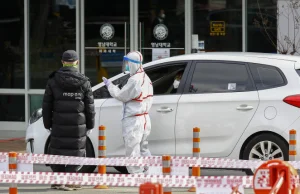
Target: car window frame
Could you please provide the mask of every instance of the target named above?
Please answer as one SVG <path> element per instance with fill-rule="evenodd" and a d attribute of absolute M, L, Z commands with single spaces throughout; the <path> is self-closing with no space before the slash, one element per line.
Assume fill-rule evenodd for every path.
<path fill-rule="evenodd" d="M 288 84 L 288 81 L 285 75 L 280 68 L 277 67 L 272 65 L 267 64 L 255 63 L 249 63 L 248 61 L 247 65 L 248 63 L 249 68 L 254 84 L 255 87 L 257 91 L 271 89 L 273 89 L 285 86 Z M 254 76 L 251 70 L 251 64 L 253 67 L 253 69 L 255 65 L 259 65 L 259 66 L 267 68 L 270 67 L 274 68 L 274 69 L 278 71 L 282 78 L 283 78 L 284 82 L 285 83 L 281 84 L 275 86 L 275 85 L 271 87 L 262 88 L 258 88 L 256 85 L 256 83 L 254 79 L 255 75 Z M 258 75 L 258 77 L 260 77 L 258 73 L 256 72 Z M 256 66 L 255 68 L 257 69 Z"/>
<path fill-rule="evenodd" d="M 143 67 L 146 73 L 149 71 L 170 66 L 178 65 L 182 65 L 185 63 L 186 66 L 185 69 L 184 73 L 181 79 L 181 82 L 178 88 L 176 93 L 172 94 L 157 94 L 154 96 L 171 95 L 183 94 L 185 84 L 192 66 L 192 61 L 190 60 L 177 60 L 179 61 L 174 61 L 162 63 L 158 63 L 150 66 L 144 67 Z M 118 79 L 120 79 L 129 74 L 130 73 L 127 73 L 123 72 L 113 77 L 117 77 L 111 82 L 113 82 Z M 104 83 L 102 86 L 96 87 L 99 85 L 94 86 L 94 87 L 98 88 L 94 90 L 93 93 L 97 90 L 103 87 L 105 87 Z M 105 99 L 109 99 L 113 97 L 107 97 L 105 98 L 95 98 L 95 100 Z M 119 75 L 121 74 L 125 74 L 123 76 Z M 100 85 L 104 82 L 102 82 L 98 84 Z"/>
<path fill-rule="evenodd" d="M 150 70 L 151 71 L 156 69 L 163 68 L 170 66 L 180 66 L 184 64 L 186 65 L 184 72 L 181 79 L 180 84 L 178 88 L 176 93 L 172 94 L 156 94 L 153 96 L 161 96 L 166 95 L 164 96 L 174 95 L 183 94 L 185 85 L 192 67 L 192 60 L 178 60 L 169 62 L 161 63 L 157 63 L 157 64 L 146 67 L 144 69 L 146 72 Z"/>
<path fill-rule="evenodd" d="M 186 81 L 183 93 L 184 95 L 189 94 L 187 95 L 196 94 L 219 94 L 223 93 L 224 94 L 229 93 L 233 93 L 250 92 L 257 91 L 257 89 L 249 67 L 248 63 L 240 61 L 214 60 L 195 60 L 192 62 L 192 66 L 189 73 L 187 81 Z M 252 90 L 243 91 L 239 92 L 219 92 L 201 93 L 190 93 L 189 90 L 193 77 L 194 73 L 196 67 L 198 62 L 203 63 L 223 63 L 243 65 L 246 67 L 247 73 L 253 88 Z"/>

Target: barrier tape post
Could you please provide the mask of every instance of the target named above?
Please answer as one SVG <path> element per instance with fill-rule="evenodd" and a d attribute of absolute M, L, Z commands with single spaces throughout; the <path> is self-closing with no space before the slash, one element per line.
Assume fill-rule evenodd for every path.
<path fill-rule="evenodd" d="M 298 194 L 299 189 L 299 185 L 298 174 L 296 170 L 289 162 L 283 161 L 280 159 L 272 159 L 274 160 L 269 160 L 260 165 L 256 170 L 252 178 L 252 183 L 253 189 L 255 194 L 287 194 L 289 193 Z"/>
<path fill-rule="evenodd" d="M 171 156 L 169 155 L 163 155 L 162 158 L 162 166 L 163 164 L 162 169 L 163 175 L 171 175 Z M 165 187 L 164 189 L 163 187 L 163 194 L 172 194 L 172 188 Z"/>
<path fill-rule="evenodd" d="M 200 157 L 200 128 L 196 127 L 194 128 L 193 129 L 193 157 L 201 158 Z M 200 166 L 198 167 L 192 167 L 192 176 L 200 176 Z M 188 190 L 190 192 L 196 192 L 196 188 L 194 187 L 193 187 Z"/>
<path fill-rule="evenodd" d="M 145 183 L 140 185 L 139 190 L 139 194 L 163 194 L 163 192 L 162 185 L 158 183 L 155 183 L 147 182 Z"/>
<path fill-rule="evenodd" d="M 9 152 L 9 171 L 12 172 L 16 172 L 17 170 L 17 153 L 15 152 Z M 9 190 L 9 194 L 17 194 L 18 192 L 17 188 L 17 184 L 15 183 L 11 183 Z"/>
<path fill-rule="evenodd" d="M 269 167 L 270 171 L 269 178 L 269 183 L 272 187 L 271 191 L 270 189 L 270 194 L 283 194 L 294 193 L 293 191 L 292 193 L 291 182 L 291 176 L 290 167 L 286 165 L 280 164 L 276 164 L 278 165 L 272 165 Z"/>
<path fill-rule="evenodd" d="M 296 153 L 297 155 L 296 146 L 296 130 L 293 129 L 289 131 L 289 161 L 295 161 L 296 159 Z"/>
<path fill-rule="evenodd" d="M 99 134 L 98 141 L 99 139 L 98 150 L 98 158 L 105 158 L 106 156 L 106 130 L 105 126 L 101 125 L 99 128 Z M 106 165 L 99 165 L 98 168 L 98 173 L 101 174 L 106 174 Z M 98 189 L 108 189 L 107 185 L 103 184 L 104 185 L 97 185 L 93 188 Z"/>
<path fill-rule="evenodd" d="M 295 129 L 293 129 L 289 131 L 289 161 L 296 161 L 296 157 L 297 153 L 296 149 L 297 139 L 297 133 Z M 299 175 L 300 171 L 298 168 L 297 171 Z"/>

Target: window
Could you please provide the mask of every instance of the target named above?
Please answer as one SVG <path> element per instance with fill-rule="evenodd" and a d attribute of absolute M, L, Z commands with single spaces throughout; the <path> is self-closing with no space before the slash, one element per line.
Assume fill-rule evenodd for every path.
<path fill-rule="evenodd" d="M 173 82 L 177 76 L 179 82 L 184 72 L 185 68 L 186 65 L 173 65 L 171 66 L 167 66 L 146 70 L 147 74 L 151 80 L 153 84 L 154 95 L 161 95 L 172 94 L 177 93 L 177 88 L 176 90 L 173 86 Z"/>
<path fill-rule="evenodd" d="M 92 86 L 96 85 L 102 82 L 102 77 L 110 78 L 122 72 L 123 56 L 130 51 L 130 0 L 111 0 L 107 1 L 95 0 L 84 0 L 84 22 L 83 27 L 84 27 L 85 67 L 85 73 L 90 79 L 92 83 Z M 102 50 L 98 48 L 102 46 Z"/>
<path fill-rule="evenodd" d="M 50 1 L 30 0 L 29 3 L 30 9 L 28 15 L 30 20 L 29 24 L 30 32 L 29 65 L 30 75 L 30 89 L 44 89 L 48 80 L 48 76 L 54 71 L 62 67 L 61 58 L 64 51 L 71 49 L 76 51 L 76 1 Z"/>
<path fill-rule="evenodd" d="M 200 62 L 202 63 L 197 63 L 195 68 L 194 73 L 189 91 L 191 93 L 207 93 L 236 92 L 252 91 L 254 88 L 250 79 L 249 80 L 249 75 L 247 69 L 245 65 L 233 63 L 214 63 Z"/>
<path fill-rule="evenodd" d="M 45 96 L 41 95 L 30 95 L 29 100 L 30 98 L 30 114 L 31 116 L 33 112 L 40 108 L 42 108 L 43 98 Z"/>
<path fill-rule="evenodd" d="M 24 2 L 17 0 L 13 0 L 9 1 L 6 1 L 5 4 L 0 7 L 0 57 L 0 88 L 17 88 L 24 89 L 24 27 L 24 15 L 23 11 L 24 7 Z"/>
<path fill-rule="evenodd" d="M 242 7 L 242 0 L 193 0 L 193 34 L 197 34 L 199 41 L 202 41 L 204 43 L 199 45 L 200 49 L 207 52 L 220 51 L 242 51 L 243 42 L 242 35 L 243 28 L 242 19 L 243 12 Z M 230 43 L 227 42 L 230 40 Z"/>
<path fill-rule="evenodd" d="M 177 88 L 176 90 L 173 86 L 174 79 L 177 77 L 180 82 L 180 80 L 184 72 L 186 65 L 187 64 L 179 64 L 181 65 L 177 65 L 158 67 L 149 69 L 145 69 L 146 72 L 149 77 L 153 83 L 154 95 L 161 95 L 172 94 L 177 93 Z M 102 86 L 102 87 L 93 92 L 95 100 L 96 99 L 111 98 L 111 96 L 108 91 L 106 86 Z M 126 84 L 129 78 L 129 74 L 126 75 L 112 82 L 114 83 L 114 84 L 119 86 L 120 89 Z"/>
<path fill-rule="evenodd" d="M 277 0 L 246 0 L 246 19 L 247 17 L 246 29 L 247 51 L 250 52 L 275 53 L 277 53 L 277 49 L 281 49 L 281 45 L 277 47 L 277 42 L 281 44 L 286 41 L 280 42 L 280 36 L 284 37 L 283 32 L 284 26 L 279 24 L 288 20 L 284 18 L 280 18 L 280 16 L 284 16 L 287 9 L 286 10 L 280 6 L 280 2 Z"/>
<path fill-rule="evenodd" d="M 11 121 L 24 122 L 25 120 L 25 103 L 24 105 L 25 100 L 25 96 L 23 95 L 0 95 L 0 121 Z"/>
<path fill-rule="evenodd" d="M 185 0 L 177 0 L 169 1 L 163 0 L 159 1 L 155 0 L 138 0 L 138 10 L 139 32 L 139 39 L 138 44 L 141 49 L 142 55 L 143 53 L 144 62 L 148 62 L 167 57 L 172 56 L 180 55 L 185 53 Z M 168 51 L 168 54 L 162 54 Z"/>
<path fill-rule="evenodd" d="M 258 90 L 267 89 L 278 87 L 285 85 L 286 85 L 286 80 L 284 77 L 282 72 L 277 68 L 272 66 L 266 65 L 255 64 L 251 64 L 250 66 L 251 72 L 253 76 L 256 86 Z"/>

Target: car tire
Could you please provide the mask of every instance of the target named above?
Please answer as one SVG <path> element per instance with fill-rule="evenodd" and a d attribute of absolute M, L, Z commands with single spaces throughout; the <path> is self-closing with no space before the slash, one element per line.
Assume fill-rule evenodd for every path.
<path fill-rule="evenodd" d="M 92 143 L 88 138 L 86 145 L 86 157 L 91 158 L 95 158 L 94 148 L 93 147 Z M 96 166 L 86 165 L 84 166 L 82 166 L 78 172 L 81 173 L 93 173 L 95 170 Z M 48 145 L 47 153 L 49 153 L 49 146 L 51 145 Z M 50 165 L 51 170 L 53 171 L 53 170 Z"/>
<path fill-rule="evenodd" d="M 286 161 L 288 160 L 288 149 L 289 149 L 288 145 L 283 139 L 276 135 L 268 133 L 264 133 L 257 136 L 256 136 L 250 140 L 244 148 L 244 150 L 242 154 L 242 159 L 247 160 L 251 159 L 250 158 L 250 152 L 253 150 L 259 151 L 257 152 L 262 153 L 262 151 L 258 149 L 262 146 L 259 146 L 260 142 L 264 142 L 264 147 L 269 145 L 269 141 L 270 142 L 272 143 L 270 144 L 272 148 L 270 151 L 271 155 L 264 157 L 265 161 L 268 157 L 269 160 L 275 152 L 276 150 L 276 154 L 280 149 L 281 152 L 275 155 L 272 159 L 275 159 L 281 157 Z M 246 169 L 245 171 L 247 175 L 253 175 L 253 169 Z M 265 147 L 265 151 L 267 148 Z M 255 155 L 256 154 L 252 155 L 255 156 Z"/>
<path fill-rule="evenodd" d="M 127 169 L 126 166 L 115 166 L 114 168 L 119 172 L 122 174 L 129 174 Z"/>

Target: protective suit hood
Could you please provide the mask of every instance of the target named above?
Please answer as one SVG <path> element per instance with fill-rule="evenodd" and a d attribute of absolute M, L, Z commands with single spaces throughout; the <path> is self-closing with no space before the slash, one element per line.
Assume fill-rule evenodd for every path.
<path fill-rule="evenodd" d="M 132 75 L 136 74 L 139 70 L 144 70 L 142 68 L 142 64 L 138 64 L 130 62 L 128 62 L 130 73 L 130 75 Z"/>
<path fill-rule="evenodd" d="M 129 68 L 130 75 L 133 75 L 140 71 L 143 71 L 142 63 L 143 61 L 143 57 L 141 53 L 137 51 L 135 51 L 128 53 L 124 58 L 125 63 L 127 63 L 124 65 L 128 64 Z"/>

